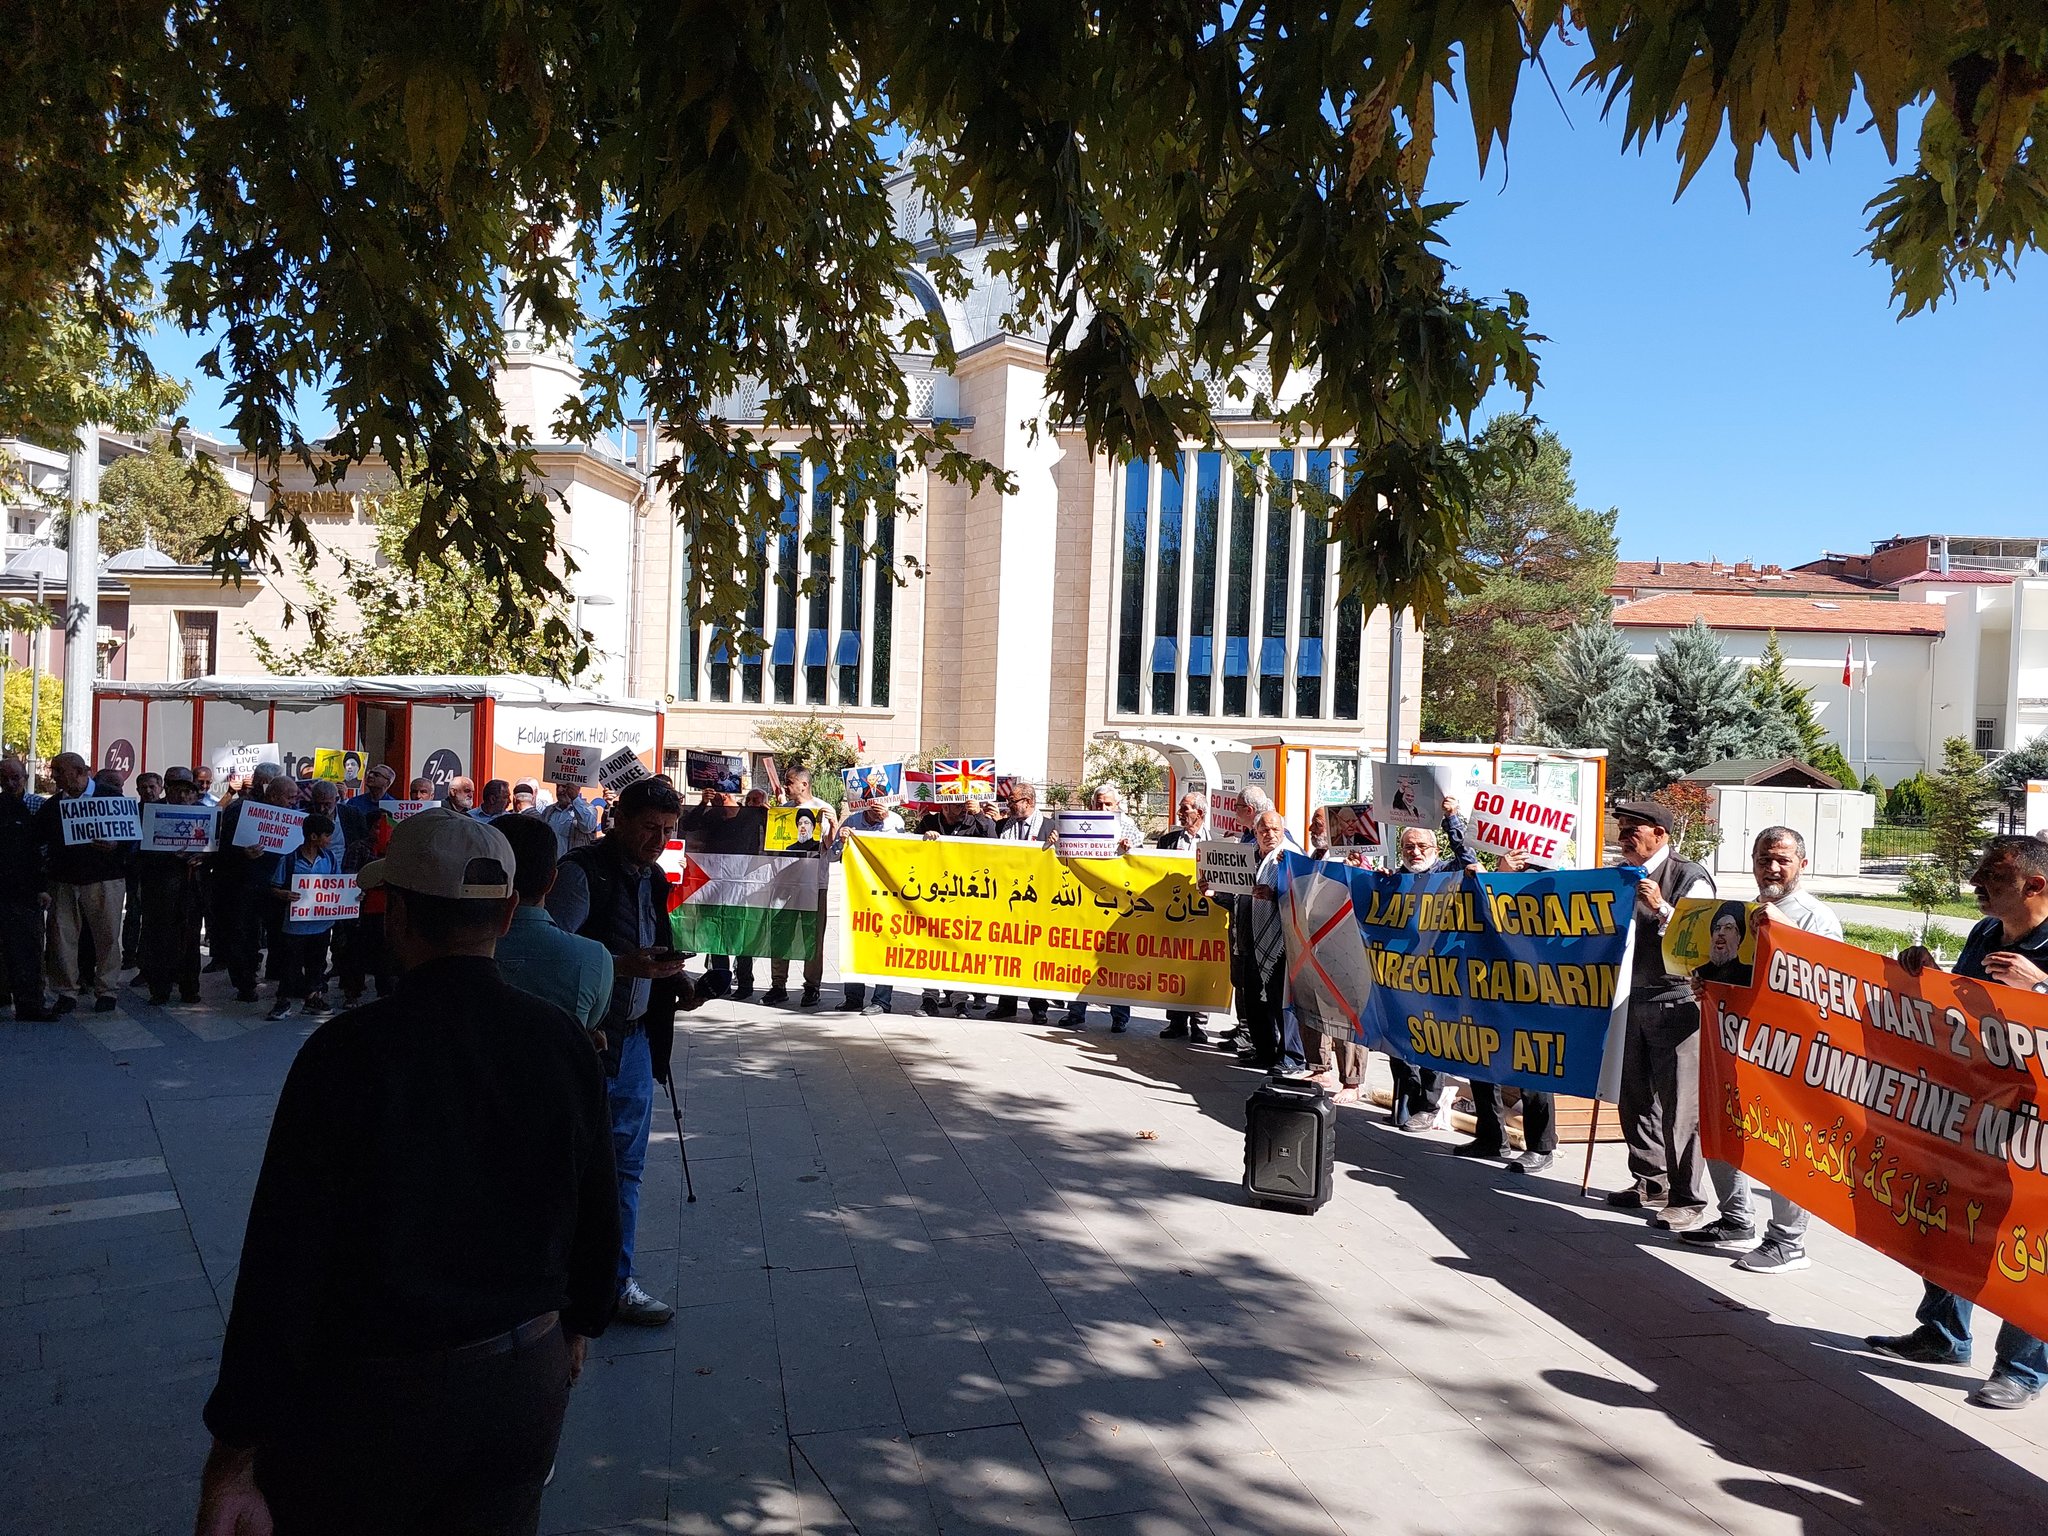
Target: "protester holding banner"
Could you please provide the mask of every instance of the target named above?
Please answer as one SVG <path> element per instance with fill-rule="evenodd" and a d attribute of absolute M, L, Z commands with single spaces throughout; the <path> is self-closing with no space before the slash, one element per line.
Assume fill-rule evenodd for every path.
<path fill-rule="evenodd" d="M 1053 837 L 1053 819 L 1038 814 L 1036 786 L 1022 778 L 1006 778 L 1003 815 L 994 821 L 998 840 L 1046 845 Z M 1014 1019 L 1018 1014 L 1018 999 L 1012 995 L 1000 995 L 985 1017 L 992 1020 Z M 1042 998 L 1028 999 L 1028 1012 L 1033 1022 L 1044 1022 L 1049 1009 L 1048 1001 Z M 970 1004 L 978 1000 L 970 995 Z"/>
<path fill-rule="evenodd" d="M 1781 1192 L 1767 1189 L 1772 1214 L 1762 1244 L 1758 1245 L 1749 1176 L 1725 1161 L 1708 1159 L 1709 1174 L 1720 1201 L 1720 1215 L 1712 1223 L 1682 1234 L 1682 1241 L 1697 1246 L 1749 1248 L 1735 1262 L 1736 1268 L 1755 1273 L 1786 1273 L 1811 1267 L 1802 1241 L 1811 1217 L 1796 1201 Z M 1752 862 L 1760 903 L 1754 908 L 1756 924 L 1780 924 L 1836 940 L 1844 938 L 1841 922 L 1833 910 L 1801 888 L 1808 855 L 1803 835 L 1791 827 L 1766 827 L 1753 841 Z M 1711 980 L 1709 965 L 1694 972 L 1696 978 Z M 1747 986 L 1751 978 L 1744 974 L 1734 979 Z"/>
<path fill-rule="evenodd" d="M 1466 831 L 1454 798 L 1441 797 L 1441 827 L 1449 852 L 1440 858 L 1437 837 L 1427 826 L 1401 826 L 1396 838 L 1397 871 L 1413 874 L 1456 871 L 1475 874 L 1480 868 L 1466 840 Z M 1393 1081 L 1390 1117 L 1397 1129 L 1418 1134 L 1440 1129 L 1445 1123 L 1443 1078 L 1434 1070 L 1415 1066 L 1397 1054 L 1390 1054 L 1389 1063 Z M 1456 1149 L 1456 1155 L 1498 1158 L 1506 1147 L 1497 1121 L 1490 1137 L 1482 1124 L 1480 1136 Z M 1474 1082 L 1471 1086 L 1476 1106 L 1481 1095 L 1497 1094 L 1490 1084 Z"/>
<path fill-rule="evenodd" d="M 1969 880 L 1987 917 L 1970 931 L 1953 970 L 1953 974 L 2039 992 L 2048 991 L 2048 843 L 2031 836 L 1992 837 Z M 1864 1343 L 1875 1353 L 1920 1364 L 1968 1364 L 1972 1350 L 1972 1302 L 1928 1279 L 1912 1333 L 1899 1336 L 1869 1336 Z M 2035 1401 L 2048 1383 L 2048 1344 L 2007 1319 L 1996 1336 L 1993 1372 L 1967 1399 L 1975 1407 L 2017 1410 Z M 1934 967 L 1934 956 L 1917 944 L 1900 953 L 1899 962 L 1912 976 Z"/>
<path fill-rule="evenodd" d="M 611 834 L 564 859 L 545 905 L 560 928 L 602 942 L 613 956 L 614 984 L 604 1023 L 604 1056 L 622 1239 L 618 1268 L 619 1320 L 636 1326 L 659 1327 L 673 1319 L 674 1308 L 648 1294 L 636 1279 L 633 1267 L 638 1201 L 651 1123 L 656 1054 L 649 1030 L 662 1030 L 659 1053 L 665 1076 L 674 1016 L 654 1003 L 657 982 L 687 984 L 666 916 L 666 880 L 657 863 L 677 829 L 682 803 L 671 785 L 649 777 L 627 786 L 620 796 Z"/>
<path fill-rule="evenodd" d="M 119 840 L 90 834 L 111 825 L 114 818 L 84 818 L 78 812 L 67 818 L 65 806 L 90 799 L 93 780 L 88 764 L 78 753 L 64 752 L 51 760 L 50 769 L 56 792 L 38 810 L 36 826 L 49 885 L 55 937 L 49 965 L 50 978 L 60 997 L 75 997 L 90 985 L 98 1012 L 116 1009 L 126 869 L 140 835 Z M 90 933 L 94 954 L 91 977 L 79 975 L 81 934 Z M 98 797 L 108 808 L 126 806 L 131 815 L 137 808 L 133 801 Z"/>
<path fill-rule="evenodd" d="M 337 919 L 307 915 L 297 890 L 303 877 L 341 877 L 340 857 L 331 845 L 335 828 L 332 819 L 319 812 L 309 812 L 301 825 L 302 842 L 290 854 L 282 855 L 270 896 L 285 912 L 279 931 L 284 971 L 268 1020 L 280 1020 L 290 1015 L 292 1002 L 301 1001 L 306 1017 L 319 1017 L 330 1011 L 324 992 L 330 938 Z"/>
<path fill-rule="evenodd" d="M 1104 781 L 1091 792 L 1090 803 L 1093 811 L 1113 813 L 1117 818 L 1117 852 L 1119 856 L 1127 855 L 1143 843 L 1143 832 L 1125 812 L 1121 792 L 1115 784 Z M 1110 1033 L 1124 1033 L 1128 1026 L 1131 1010 L 1128 1004 L 1109 1004 Z M 1076 998 L 1067 1005 L 1066 1026 L 1078 1030 L 1086 1026 L 1087 1004 L 1082 998 Z M 1056 833 L 1051 842 L 1057 852 L 1058 846 Z"/>
<path fill-rule="evenodd" d="M 585 847 L 595 840 L 598 828 L 598 818 L 595 808 L 589 800 L 583 797 L 578 786 L 562 783 L 555 786 L 555 804 L 540 813 L 540 819 L 553 831 L 556 841 L 558 859 L 576 848 Z"/>
<path fill-rule="evenodd" d="M 1217 1049 L 1234 1053 L 1242 1060 L 1249 1060 L 1257 1054 L 1251 1022 L 1262 986 L 1249 936 L 1250 893 L 1220 898 L 1230 913 L 1233 1027 L 1211 1041 Z M 1258 786 L 1246 786 L 1237 798 L 1238 817 L 1243 827 L 1238 840 L 1257 848 L 1257 818 L 1272 806 L 1268 795 Z"/>
<path fill-rule="evenodd" d="M 800 764 L 791 766 L 784 772 L 782 791 L 777 803 L 784 807 L 810 811 L 816 819 L 811 830 L 815 845 L 830 841 L 835 826 L 831 805 L 813 793 L 810 769 Z M 816 945 L 803 962 L 803 985 L 799 1006 L 806 1008 L 818 1006 L 823 972 L 823 937 L 827 920 L 827 882 L 820 882 L 817 898 L 818 923 Z M 787 1003 L 787 981 L 790 963 L 785 957 L 770 961 L 770 987 L 761 1000 L 766 1005 Z"/>
<path fill-rule="evenodd" d="M 1259 814 L 1252 828 L 1262 861 L 1248 905 L 1245 939 L 1239 941 L 1233 928 L 1233 943 L 1242 942 L 1250 951 L 1259 985 L 1252 1006 L 1251 1029 L 1255 1051 L 1254 1064 L 1282 1078 L 1306 1078 L 1309 1072 L 1297 1023 L 1286 1005 L 1287 972 L 1286 938 L 1277 898 L 1279 863 L 1288 853 L 1286 823 L 1277 810 L 1268 809 Z"/>
<path fill-rule="evenodd" d="M 1671 849 L 1671 812 L 1652 801 L 1626 801 L 1616 806 L 1622 868 L 1640 869 L 1634 906 L 1637 926 L 1618 1107 L 1634 1184 L 1607 1197 L 1610 1205 L 1627 1210 L 1662 1206 L 1654 1224 L 1672 1231 L 1687 1231 L 1705 1221 L 1710 1187 L 1700 1146 L 1699 1057 L 1700 1010 L 1686 978 L 1668 973 L 1658 941 L 1680 900 L 1714 895 L 1714 881 L 1702 866 L 1681 858 Z"/>
<path fill-rule="evenodd" d="M 1176 824 L 1160 834 L 1155 845 L 1165 851 L 1182 852 L 1193 855 L 1200 843 L 1209 837 L 1206 795 L 1190 791 L 1182 796 L 1176 808 Z M 1166 1015 L 1168 1022 L 1160 1037 L 1166 1039 L 1187 1039 L 1191 1044 L 1205 1045 L 1211 1043 L 1206 1030 L 1208 1019 L 1207 1014 L 1169 1009 Z"/>
<path fill-rule="evenodd" d="M 833 845 L 833 858 L 842 858 L 848 836 L 903 836 L 906 830 L 902 817 L 877 796 L 862 800 L 858 809 L 842 823 Z M 850 981 L 843 986 L 842 1009 L 870 1016 L 888 1014 L 893 1008 L 894 986 L 886 984 L 875 984 L 870 1001 L 867 984 Z M 1034 1016 L 1042 1016 L 1043 1002 L 1034 1002 Z"/>
<path fill-rule="evenodd" d="M 994 821 L 980 813 L 965 799 L 942 801 L 937 811 L 927 811 L 918 824 L 918 833 L 926 839 L 949 838 L 995 839 L 999 833 Z M 950 1007 L 959 1018 L 967 1016 L 970 994 L 942 989 L 924 989 L 921 999 L 921 1010 L 928 1015 L 938 1015 Z"/>
<path fill-rule="evenodd" d="M 141 935 L 142 907 L 132 854 L 125 879 L 125 895 L 121 950 L 121 964 L 124 969 L 138 969 L 141 964 L 142 939 Z M 144 771 L 136 776 L 136 799 L 139 807 L 162 803 L 165 798 L 165 781 L 163 775 L 152 771 Z"/>
<path fill-rule="evenodd" d="M 257 1002 L 256 981 L 262 946 L 262 911 L 257 905 L 263 887 L 262 849 L 238 844 L 239 823 L 251 804 L 262 803 L 272 781 L 282 773 L 275 764 L 265 763 L 256 766 L 249 794 L 234 796 L 221 808 L 216 848 L 210 864 L 210 929 L 212 937 L 212 958 L 228 972 L 237 1002 Z"/>
<path fill-rule="evenodd" d="M 75 1005 L 75 999 L 62 998 L 52 1007 L 44 990 L 44 943 L 48 897 L 45 872 L 45 853 L 36 827 L 38 805 L 27 793 L 28 775 L 25 763 L 16 756 L 0 758 L 0 945 L 5 947 L 5 979 L 18 1023 L 49 1021 Z"/>
<path fill-rule="evenodd" d="M 142 915 L 140 960 L 141 979 L 153 1004 L 167 1005 L 174 985 L 185 1005 L 200 1002 L 200 929 L 205 906 L 205 854 L 203 846 L 197 851 L 158 851 L 145 847 L 135 856 L 135 902 Z M 164 775 L 164 803 L 175 808 L 197 806 L 199 788 L 190 769 L 175 766 Z"/>

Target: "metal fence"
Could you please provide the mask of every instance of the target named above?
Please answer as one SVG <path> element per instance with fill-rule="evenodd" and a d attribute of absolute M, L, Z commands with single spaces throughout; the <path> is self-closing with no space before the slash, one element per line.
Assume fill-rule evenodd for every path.
<path fill-rule="evenodd" d="M 1929 855 L 1933 852 L 1931 834 L 1924 817 L 1881 822 L 1864 830 L 1862 840 L 1862 858 L 1866 863 L 1875 862 L 1904 861 Z"/>

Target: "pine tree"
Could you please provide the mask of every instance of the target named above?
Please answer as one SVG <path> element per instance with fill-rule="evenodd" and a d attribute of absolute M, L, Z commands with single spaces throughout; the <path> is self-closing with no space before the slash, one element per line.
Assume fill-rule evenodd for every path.
<path fill-rule="evenodd" d="M 1607 750 L 1610 781 L 1620 793 L 1645 794 L 1665 782 L 1644 754 L 1645 744 L 1658 735 L 1662 713 L 1650 690 L 1647 674 L 1631 657 L 1615 625 L 1603 618 L 1580 624 L 1568 632 L 1535 682 L 1536 718 L 1535 739 L 1555 745 Z"/>
<path fill-rule="evenodd" d="M 1927 821 L 1936 864 L 1958 884 L 1968 873 L 1985 836 L 1981 821 L 1997 799 L 1996 781 L 1985 771 L 1983 760 L 1961 736 L 1944 741 L 1942 770 L 1926 779 Z"/>
<path fill-rule="evenodd" d="M 1483 473 L 1486 464 L 1503 462 L 1517 434 L 1533 426 L 1526 418 L 1499 415 L 1480 433 L 1473 465 L 1480 478 L 1473 516 L 1462 550 L 1472 578 L 1470 589 L 1451 599 L 1447 613 L 1425 629 L 1424 734 L 1432 740 L 1509 741 L 1527 726 L 1534 680 L 1572 625 L 1605 612 L 1615 566 L 1615 509 L 1601 512 L 1579 505 L 1569 453 L 1553 431 L 1536 430 L 1532 455 L 1512 472 Z"/>
<path fill-rule="evenodd" d="M 1791 726 L 1777 710 L 1760 711 L 1747 687 L 1745 670 L 1728 659 L 1711 631 L 1698 619 L 1687 629 L 1660 646 L 1650 672 L 1651 691 L 1663 710 L 1663 718 L 1655 723 L 1646 757 L 1667 782 L 1700 767 L 1728 758 L 1790 756 L 1798 746 Z"/>
<path fill-rule="evenodd" d="M 1855 785 L 1857 777 L 1855 770 L 1841 750 L 1830 741 L 1822 744 L 1819 750 L 1804 757 L 1807 763 L 1834 778 L 1838 785 L 1846 788 Z"/>
<path fill-rule="evenodd" d="M 1788 672 L 1785 657 L 1775 632 L 1770 631 L 1762 658 L 1750 669 L 1746 680 L 1752 698 L 1761 711 L 1774 712 L 1783 717 L 1798 742 L 1797 751 L 1802 760 L 1818 766 L 1814 758 L 1828 743 L 1827 733 L 1815 717 L 1809 688 L 1796 682 Z"/>

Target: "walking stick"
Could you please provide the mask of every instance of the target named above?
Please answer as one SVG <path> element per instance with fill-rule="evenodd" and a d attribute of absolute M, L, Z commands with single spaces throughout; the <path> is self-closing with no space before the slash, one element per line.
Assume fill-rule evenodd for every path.
<path fill-rule="evenodd" d="M 1596 1096 L 1592 1101 L 1592 1109 L 1589 1121 L 1586 1149 L 1586 1156 L 1580 1191 L 1582 1197 L 1587 1195 L 1596 1142 L 1601 1102 Z"/>
<path fill-rule="evenodd" d="M 683 1171 L 686 1183 L 688 1203 L 695 1203 L 696 1199 L 689 1166 L 686 1142 L 684 1138 L 679 1106 L 673 1082 L 673 1069 L 668 1074 L 665 1084 L 670 1099 L 676 1126 Z"/>

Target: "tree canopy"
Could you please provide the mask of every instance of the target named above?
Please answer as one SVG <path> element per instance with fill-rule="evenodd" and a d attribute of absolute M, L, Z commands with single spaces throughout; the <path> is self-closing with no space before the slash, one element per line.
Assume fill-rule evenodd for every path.
<path fill-rule="evenodd" d="M 204 563 L 210 549 L 245 510 L 212 460 L 198 453 L 187 456 L 172 442 L 156 441 L 143 453 L 120 458 L 102 472 L 98 502 L 101 518 L 98 547 L 109 555 L 142 545 L 146 538 L 182 564 Z"/>
<path fill-rule="evenodd" d="M 1514 107 L 1567 49 L 1632 148 L 1672 132 L 1681 188 L 1725 141 L 1744 180 L 1760 147 L 1798 164 L 1865 119 L 1896 155 L 1902 114 L 1924 106 L 1916 161 L 1873 199 L 1869 241 L 1908 313 L 2009 267 L 2048 227 L 2048 176 L 2039 153 L 2048 97 L 2048 12 L 2009 0 L 1384 0 L 1343 8 L 1106 6 L 1042 0 L 936 7 L 893 0 L 686 0 L 666 7 L 373 0 L 169 0 L 112 7 L 29 0 L 0 15 L 0 430 L 53 438 L 106 411 L 105 390 L 156 387 L 143 347 L 160 263 L 168 318 L 223 338 L 203 366 L 226 381 L 234 432 L 265 462 L 300 456 L 334 479 L 370 457 L 411 466 L 423 498 L 402 554 L 466 560 L 530 622 L 525 592 L 559 592 L 549 507 L 523 434 L 508 432 L 489 380 L 504 339 L 503 296 L 522 328 L 586 340 L 586 389 L 559 428 L 577 439 L 617 428 L 635 389 L 673 436 L 660 473 L 691 543 L 702 616 L 738 629 L 752 551 L 777 518 L 764 440 L 799 443 L 842 507 L 865 495 L 907 510 L 894 470 L 917 463 L 974 483 L 993 471 L 958 450 L 947 425 L 913 418 L 895 352 L 948 353 L 943 329 L 898 303 L 913 245 L 893 223 L 885 149 L 904 139 L 930 229 L 1000 230 L 1017 331 L 1050 334 L 1050 407 L 1098 452 L 1144 454 L 1208 432 L 1215 388 L 1255 363 L 1311 383 L 1283 418 L 1303 439 L 1357 443 L 1358 485 L 1335 514 L 1347 588 L 1367 601 L 1443 611 L 1488 458 L 1449 443 L 1496 385 L 1531 394 L 1539 338 L 1520 295 L 1477 298 L 1454 282 L 1426 186 L 1440 103 L 1459 100 L 1484 162 L 1507 144 Z M 756 431 L 713 415 L 713 401 L 745 380 L 761 385 L 768 426 Z M 339 425 L 327 443 L 306 443 L 294 400 L 320 389 Z M 260 519 L 223 537 L 254 552 L 304 526 Z M 964 271 L 944 241 L 924 268 L 941 290 L 960 292 Z M 600 300 L 586 314 L 564 259 L 596 275 Z"/>
<path fill-rule="evenodd" d="M 250 633 L 260 663 L 274 674 L 338 673 L 525 674 L 573 682 L 589 658 L 581 638 L 570 629 L 559 601 L 540 615 L 542 622 L 509 632 L 490 583 L 476 567 L 458 557 L 426 558 L 410 570 L 398 558 L 420 514 L 421 491 L 395 488 L 374 502 L 378 557 L 368 563 L 341 555 L 339 592 L 312 578 L 308 564 L 307 596 L 290 617 L 307 625 L 304 643 L 288 647 L 282 637 Z M 355 629 L 342 629 L 337 619 L 344 591 L 357 614 Z"/>
<path fill-rule="evenodd" d="M 1532 458 L 1512 471 L 1496 470 L 1478 481 L 1477 495 L 1463 553 L 1473 575 L 1470 590 L 1451 599 L 1445 617 L 1426 630 L 1424 733 L 1429 739 L 1510 741 L 1529 714 L 1539 671 L 1550 659 L 1567 628 L 1603 612 L 1615 567 L 1615 511 L 1599 512 L 1579 506 L 1568 453 L 1554 431 L 1535 431 Z M 1530 431 L 1530 423 L 1513 415 L 1494 418 L 1479 436 L 1479 452 L 1514 443 Z"/>

